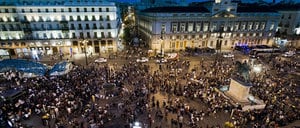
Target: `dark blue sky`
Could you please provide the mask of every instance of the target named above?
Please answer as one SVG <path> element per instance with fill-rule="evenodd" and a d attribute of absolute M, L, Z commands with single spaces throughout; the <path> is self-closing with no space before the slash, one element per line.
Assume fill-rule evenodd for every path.
<path fill-rule="evenodd" d="M 136 2 L 140 2 L 142 0 L 118 0 L 116 1 L 125 2 L 132 2 L 132 3 Z M 191 2 L 196 2 L 209 1 L 207 0 L 184 0 L 182 1 Z M 244 2 L 248 2 L 257 1 L 259 0 L 241 0 Z M 276 0 L 276 2 L 285 1 L 285 2 L 290 1 L 290 0 Z M 292 1 L 296 2 L 297 4 L 298 2 L 299 4 L 300 0 L 291 0 Z M 267 2 L 271 2 L 274 0 L 263 0 L 263 1 Z M 156 0 L 158 1 L 160 0 Z M 171 1 L 173 0 L 169 0 Z"/>

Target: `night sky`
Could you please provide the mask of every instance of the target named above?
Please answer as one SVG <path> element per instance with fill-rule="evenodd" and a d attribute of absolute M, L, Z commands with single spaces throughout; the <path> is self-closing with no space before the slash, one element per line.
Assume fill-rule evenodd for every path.
<path fill-rule="evenodd" d="M 134 3 L 135 2 L 139 2 L 142 0 L 118 0 L 116 1 L 125 2 L 129 2 Z M 210 0 L 182 0 L 188 2 L 188 3 L 193 2 L 197 2 L 208 1 Z M 259 0 L 241 0 L 244 2 L 250 2 L 257 1 Z M 276 0 L 276 2 L 285 1 L 291 1 L 289 0 Z M 300 2 L 300 0 L 290 0 L 295 2 L 298 3 Z M 267 2 L 271 2 L 274 0 L 263 0 L 263 1 Z M 158 1 L 160 0 L 156 0 Z"/>

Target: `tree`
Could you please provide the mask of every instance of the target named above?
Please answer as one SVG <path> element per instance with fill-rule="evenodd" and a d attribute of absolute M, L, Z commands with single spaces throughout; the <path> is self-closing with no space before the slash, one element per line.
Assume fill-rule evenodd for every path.
<path fill-rule="evenodd" d="M 123 38 L 126 43 L 130 42 L 131 40 L 130 28 L 126 27 L 124 29 Z"/>

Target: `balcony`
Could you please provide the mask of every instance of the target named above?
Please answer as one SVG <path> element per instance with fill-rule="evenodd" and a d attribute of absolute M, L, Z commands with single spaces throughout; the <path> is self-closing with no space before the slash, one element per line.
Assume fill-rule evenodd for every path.
<path fill-rule="evenodd" d="M 27 20 L 22 20 L 21 23 L 24 24 L 29 24 L 31 23 Z"/>
<path fill-rule="evenodd" d="M 65 21 L 60 21 L 60 24 L 68 24 L 68 21 L 64 20 Z"/>
<path fill-rule="evenodd" d="M 68 33 L 69 32 L 69 28 L 67 27 L 62 27 L 61 30 L 63 33 Z"/>
<path fill-rule="evenodd" d="M 26 34 L 32 33 L 32 29 L 30 28 L 23 28 L 24 33 L 28 33 Z"/>

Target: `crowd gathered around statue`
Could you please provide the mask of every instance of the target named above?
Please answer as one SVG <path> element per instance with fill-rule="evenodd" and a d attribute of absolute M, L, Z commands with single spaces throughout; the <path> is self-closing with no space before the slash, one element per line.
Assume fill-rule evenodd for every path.
<path fill-rule="evenodd" d="M 161 69 L 151 66 L 146 63 L 139 63 L 128 60 L 129 62 L 121 65 L 117 64 L 112 65 L 91 63 L 87 66 L 83 66 L 77 65 L 76 68 L 66 75 L 60 76 L 48 76 L 32 78 L 23 78 L 15 74 L 8 80 L 2 80 L 2 82 L 7 82 L 10 89 L 21 88 L 25 93 L 18 100 L 1 104 L 1 110 L 5 114 L 5 118 L 9 119 L 15 127 L 26 127 L 25 122 L 33 117 L 38 117 L 42 122 L 44 127 L 57 128 L 92 128 L 115 127 L 129 127 L 138 121 L 143 127 L 154 128 L 177 128 L 226 127 L 225 122 L 238 127 L 255 127 L 259 128 L 270 127 L 277 127 L 286 125 L 300 119 L 299 97 L 297 99 L 295 89 L 298 83 L 294 80 L 286 79 L 273 72 L 283 72 L 282 67 L 288 65 L 291 69 L 294 68 L 294 64 L 280 62 L 280 60 L 274 60 L 269 64 L 270 68 L 265 69 L 264 71 L 252 78 L 245 77 L 247 81 L 252 83 L 251 94 L 261 99 L 266 103 L 266 107 L 261 110 L 242 111 L 240 107 L 222 95 L 222 93 L 217 89 L 224 85 L 229 85 L 231 76 L 236 73 L 235 62 L 224 58 L 213 62 L 200 61 L 198 65 L 191 65 L 189 61 L 174 61 L 163 64 Z M 116 85 L 110 88 L 103 87 L 107 83 L 112 83 Z"/>

